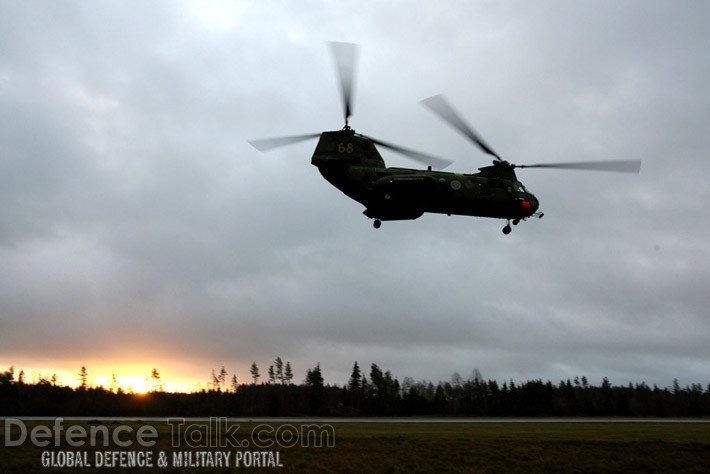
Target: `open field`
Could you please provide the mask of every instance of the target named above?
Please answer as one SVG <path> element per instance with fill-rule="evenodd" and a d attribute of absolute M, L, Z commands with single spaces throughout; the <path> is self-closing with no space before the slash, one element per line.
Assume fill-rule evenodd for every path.
<path fill-rule="evenodd" d="M 276 421 L 229 423 L 186 420 L 173 422 L 105 421 L 98 423 L 65 420 L 57 427 L 54 421 L 0 422 L 0 471 L 5 472 L 77 472 L 77 468 L 43 468 L 42 459 L 62 465 L 68 452 L 81 454 L 91 467 L 81 472 L 216 472 L 265 470 L 288 472 L 710 472 L 710 423 L 676 422 L 627 422 L 601 423 L 592 421 L 554 422 L 419 423 L 415 422 L 363 423 L 326 420 L 309 423 Z M 129 469 L 122 466 L 117 452 L 124 452 L 124 462 L 132 462 L 126 456 L 126 451 L 151 456 L 148 467 Z M 221 461 L 228 461 L 229 468 L 218 468 L 217 452 L 229 453 Z M 47 447 L 35 447 L 30 440 L 34 429 L 37 440 L 49 442 Z M 158 467 L 160 452 L 166 454 L 167 467 Z M 97 460 L 115 467 L 96 468 Z M 20 444 L 23 429 L 27 436 Z M 255 466 L 275 465 L 266 469 Z M 130 444 L 122 447 L 116 443 Z"/>

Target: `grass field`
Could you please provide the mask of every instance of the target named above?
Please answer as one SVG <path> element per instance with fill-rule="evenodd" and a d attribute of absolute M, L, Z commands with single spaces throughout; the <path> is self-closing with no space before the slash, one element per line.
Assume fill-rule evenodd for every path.
<path fill-rule="evenodd" d="M 188 420 L 177 437 L 176 426 L 161 422 L 113 422 L 93 423 L 65 421 L 62 427 L 59 447 L 54 447 L 53 422 L 25 421 L 26 441 L 17 446 L 21 433 L 21 428 L 3 421 L 0 436 L 0 472 L 78 472 L 77 468 L 42 467 L 43 452 L 83 452 L 92 468 L 83 468 L 80 472 L 199 472 L 260 471 L 297 472 L 483 472 L 710 472 L 710 423 L 669 422 L 622 423 L 566 422 L 489 423 L 361 423 L 315 422 L 328 437 L 320 438 L 325 446 L 315 447 L 316 436 L 308 437 L 308 427 L 302 432 L 302 423 L 240 423 L 233 437 L 220 429 L 225 427 L 202 422 L 193 424 Z M 150 452 L 153 456 L 151 467 L 129 469 L 118 467 L 96 468 L 97 451 L 101 457 L 106 452 Z M 117 447 L 111 437 L 107 446 L 101 445 L 101 431 L 97 442 L 91 443 L 89 437 L 81 437 L 82 430 L 89 434 L 92 427 L 109 433 L 120 442 L 132 442 L 129 447 Z M 146 448 L 138 445 L 136 435 L 141 426 L 144 434 L 157 433 L 154 445 Z M 29 441 L 32 430 L 40 425 L 40 439 L 51 439 L 50 447 L 35 447 Z M 216 468 L 209 463 L 209 455 L 215 463 L 218 451 L 229 452 L 229 468 Z M 192 465 L 183 458 L 183 467 L 175 467 L 174 454 L 193 452 Z M 161 451 L 166 454 L 167 467 L 158 467 L 157 458 Z M 242 458 L 238 467 L 235 458 L 249 453 L 251 459 Z M 270 462 L 278 467 L 258 468 Z M 73 447 L 68 441 L 85 444 Z M 242 446 L 232 447 L 234 439 Z M 72 438 L 64 437 L 71 430 Z"/>

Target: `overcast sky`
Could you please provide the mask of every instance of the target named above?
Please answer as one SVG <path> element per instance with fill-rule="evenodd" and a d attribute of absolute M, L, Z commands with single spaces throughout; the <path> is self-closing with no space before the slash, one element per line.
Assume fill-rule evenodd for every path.
<path fill-rule="evenodd" d="M 584 375 L 597 386 L 605 375 L 615 384 L 643 381 L 661 386 L 710 382 L 710 225 L 708 207 L 710 84 L 710 3 L 703 1 L 462 1 L 214 2 L 0 1 L 0 370 L 13 365 L 30 373 L 60 372 L 65 383 L 75 384 L 79 365 L 86 365 L 97 384 L 107 375 L 145 374 L 157 366 L 165 380 L 205 386 L 212 368 L 224 367 L 247 383 L 252 360 L 265 370 L 277 355 L 291 362 L 298 382 L 318 362 L 328 383 L 344 384 L 356 360 L 368 375 L 373 362 L 400 379 L 448 380 L 454 371 L 466 378 L 477 367 L 487 380 L 558 380 Z M 474 172 L 491 160 L 418 102 L 441 92 L 504 159 L 517 163 L 630 159 L 643 160 L 640 174 L 531 169 L 518 171 L 519 177 L 538 198 L 545 218 L 523 222 L 505 237 L 501 220 L 428 214 L 415 221 L 386 222 L 376 231 L 360 206 L 329 185 L 310 164 L 315 140 L 260 154 L 248 139 L 340 129 L 343 124 L 337 79 L 327 40 L 360 44 L 351 124 L 358 132 L 454 160 L 451 171 Z M 383 149 L 388 166 L 419 166 Z"/>

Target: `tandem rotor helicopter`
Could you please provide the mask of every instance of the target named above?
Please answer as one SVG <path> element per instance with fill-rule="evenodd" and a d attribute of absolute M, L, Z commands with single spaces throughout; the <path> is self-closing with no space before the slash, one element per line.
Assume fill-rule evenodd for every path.
<path fill-rule="evenodd" d="M 509 234 L 513 225 L 534 216 L 542 218 L 538 199 L 517 179 L 514 169 L 519 168 L 552 168 L 578 170 L 597 170 L 634 173 L 639 173 L 641 162 L 637 160 L 604 161 L 518 165 L 505 161 L 467 124 L 441 94 L 421 101 L 424 105 L 494 159 L 492 165 L 479 168 L 479 172 L 471 174 L 452 173 L 432 170 L 446 168 L 452 161 L 391 144 L 356 132 L 349 125 L 352 109 L 353 80 L 357 49 L 356 44 L 333 42 L 331 46 L 340 82 L 345 122 L 343 130 L 254 140 L 248 142 L 257 149 L 262 151 L 320 137 L 311 160 L 326 180 L 349 197 L 365 206 L 364 215 L 374 220 L 374 228 L 380 228 L 382 221 L 417 219 L 425 213 L 472 216 L 506 219 L 503 234 Z M 426 170 L 391 167 L 386 166 L 376 146 L 392 150 L 428 166 Z"/>

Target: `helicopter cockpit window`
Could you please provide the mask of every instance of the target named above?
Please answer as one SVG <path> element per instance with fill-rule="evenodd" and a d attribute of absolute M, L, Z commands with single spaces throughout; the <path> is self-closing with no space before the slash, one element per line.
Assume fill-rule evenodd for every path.
<path fill-rule="evenodd" d="M 521 183 L 514 183 L 513 187 L 516 193 L 521 197 L 526 197 L 527 193 L 524 187 Z"/>

